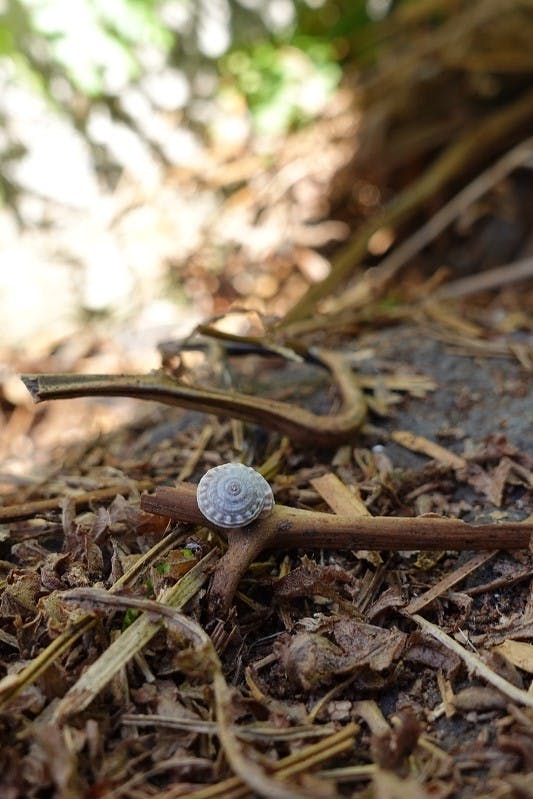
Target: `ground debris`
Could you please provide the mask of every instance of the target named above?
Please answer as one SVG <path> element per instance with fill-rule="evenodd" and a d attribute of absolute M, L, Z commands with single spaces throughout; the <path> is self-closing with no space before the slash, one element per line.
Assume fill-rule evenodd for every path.
<path fill-rule="evenodd" d="M 215 791 L 218 782 L 230 797 L 252 761 L 260 763 L 253 784 L 273 794 L 289 790 L 336 797 L 349 790 L 394 797 L 402 784 L 421 796 L 468 795 L 470 780 L 499 791 L 514 770 L 529 768 L 531 636 L 531 554 L 526 550 L 459 554 L 446 548 L 425 559 L 409 550 L 372 552 L 359 549 L 275 550 L 256 558 L 239 584 L 234 607 L 227 619 L 210 617 L 206 610 L 211 569 L 217 569 L 227 541 L 204 528 L 144 512 L 139 506 L 138 480 L 159 487 L 183 472 L 195 482 L 210 465 L 238 458 L 234 427 L 213 419 L 203 427 L 196 416 L 183 427 L 182 412 L 171 410 L 162 435 L 145 436 L 142 467 L 132 458 L 103 496 L 97 493 L 105 460 L 127 463 L 138 432 L 111 434 L 86 448 L 78 477 L 71 461 L 68 476 L 55 470 L 51 506 L 33 505 L 33 518 L 12 517 L 5 540 L 0 610 L 2 614 L 0 702 L 12 721 L 2 732 L 13 762 L 28 766 L 25 792 L 37 773 L 50 793 L 68 790 L 75 798 L 90 785 L 150 793 L 157 783 L 171 796 Z M 383 417 L 335 454 L 299 448 L 273 434 L 252 436 L 255 463 L 262 461 L 278 501 L 319 514 L 350 513 L 363 528 L 377 517 L 397 516 L 407 525 L 420 513 L 460 514 L 475 520 L 521 519 L 529 513 L 529 456 L 519 435 L 492 435 L 463 410 L 461 435 L 444 438 L 457 460 L 438 462 L 442 450 L 412 451 L 387 432 L 410 430 L 430 443 L 437 439 L 433 422 L 424 429 L 426 410 L 439 416 L 439 430 L 457 430 L 454 400 L 461 378 L 445 392 L 405 395 L 392 417 Z M 442 386 L 440 367 L 461 369 L 464 356 L 449 354 L 437 340 L 421 340 L 413 331 L 397 329 L 388 352 L 383 331 L 372 334 L 379 344 L 382 369 L 397 347 Z M 230 737 L 219 738 L 219 715 L 210 681 L 214 673 L 204 645 L 189 645 L 162 608 L 169 606 L 174 595 L 186 618 L 211 635 L 228 689 L 217 689 Z M 48 750 L 30 725 L 47 725 L 51 717 L 66 738 L 55 740 L 63 759 L 56 770 L 44 766 Z M 22 486 L 10 491 L 8 503 L 41 502 L 43 488 Z M 488 494 L 473 479 L 481 472 L 495 476 L 496 493 Z M 299 777 L 283 776 L 286 761 L 301 756 Z M 119 740 L 108 723 L 110 707 L 125 734 Z M 324 741 L 313 769 L 303 754 Z M 352 732 L 338 747 L 333 738 L 336 728 Z M 491 374 L 492 362 L 480 361 L 475 375 Z M 507 360 L 498 366 L 516 375 L 521 368 Z M 316 407 L 320 407 L 323 382 L 314 386 Z M 221 750 L 230 751 L 231 764 L 221 762 Z M 503 402 L 522 402 L 522 398 L 503 394 Z M 5 770 L 5 785 L 13 785 L 13 772 Z M 488 725 L 497 725 L 497 738 L 488 735 Z M 76 500 L 77 491 L 86 492 L 83 504 Z"/>
<path fill-rule="evenodd" d="M 92 399 L 32 407 L 9 380 L 0 379 L 0 448 L 6 463 L 0 476 L 0 795 L 15 799 L 225 797 L 351 797 L 363 799 L 532 799 L 533 554 L 526 535 L 512 552 L 501 531 L 517 530 L 532 515 L 530 251 L 529 223 L 531 142 L 518 136 L 531 118 L 531 100 L 512 84 L 512 119 L 496 86 L 509 84 L 513 49 L 495 52 L 482 43 L 494 14 L 517 41 L 531 15 L 524 3 L 479 2 L 455 4 L 459 50 L 433 42 L 443 62 L 435 72 L 420 69 L 419 50 L 403 52 L 398 72 L 384 63 L 360 92 L 373 105 L 374 141 L 361 129 L 361 151 L 353 158 L 356 125 L 348 104 L 310 131 L 294 131 L 267 169 L 258 155 L 205 167 L 223 199 L 217 225 L 206 228 L 196 251 L 170 259 L 200 306 L 220 315 L 188 339 L 161 346 L 164 376 L 230 405 L 184 409 Z M 185 480 L 195 484 L 207 469 L 232 460 L 260 467 L 274 490 L 278 513 L 294 512 L 274 543 L 232 572 L 231 539 L 193 519 L 144 512 L 139 500 L 171 492 Z M 74 357 L 67 341 L 57 342 L 48 356 L 17 356 L 16 372 L 99 372 L 99 365 L 119 376 L 131 362 L 111 339 L 86 334 Z M 384 208 L 437 168 L 451 130 L 459 132 L 473 119 L 459 162 L 426 202 L 414 202 L 420 228 L 392 224 Z M 278 319 L 307 290 L 327 279 L 334 243 L 345 238 L 351 285 L 343 295 L 317 297 L 320 310 L 285 324 Z M 405 119 L 436 84 L 440 104 L 453 86 L 454 116 L 440 125 L 425 116 L 411 136 Z M 308 526 L 309 512 L 334 523 L 348 516 L 353 537 L 342 548 L 334 535 L 319 540 Z M 391 518 L 412 537 L 390 547 L 390 528 L 377 548 L 362 548 L 360 534 Z M 501 530 L 496 545 L 475 554 L 460 536 L 482 524 Z M 439 3 L 397 4 L 426 42 L 432 42 L 424 10 Z M 486 168 L 473 179 L 474 161 L 464 162 L 488 122 L 493 125 L 479 155 Z M 435 515 L 462 520 L 452 544 L 435 529 Z M 342 360 L 342 382 L 321 367 L 319 351 Z M 347 406 L 343 391 L 350 385 L 357 412 L 345 427 L 336 426 Z M 227 607 L 211 602 L 213 586 L 226 589 L 234 576 Z M 408 545 L 416 531 L 420 546 L 433 534 L 431 557 Z M 479 60 L 497 57 L 502 72 L 479 72 Z M 464 187 L 452 198 L 441 196 L 449 178 Z M 264 238 L 277 219 L 288 220 L 276 239 Z M 268 425 L 268 412 L 282 407 L 282 425 Z M 246 414 L 231 416 L 231 398 L 243 401 Z M 398 86 L 410 76 L 408 105 Z M 374 230 L 354 257 L 359 234 Z M 60 438 L 64 430 L 77 431 L 77 443 Z M 323 421 L 332 426 L 333 440 L 323 438 Z M 367 157 L 386 138 L 382 157 Z M 352 273 L 364 258 L 372 268 Z M 506 130 L 496 138 L 494 120 Z"/>

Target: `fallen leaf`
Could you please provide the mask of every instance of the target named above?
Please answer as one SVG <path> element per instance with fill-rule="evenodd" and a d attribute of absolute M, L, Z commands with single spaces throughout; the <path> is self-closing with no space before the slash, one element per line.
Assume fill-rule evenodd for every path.
<path fill-rule="evenodd" d="M 278 641 L 278 655 L 289 681 L 305 690 L 309 690 L 331 682 L 338 674 L 344 674 L 350 669 L 352 661 L 343 652 L 341 648 L 337 646 L 324 636 L 314 633 L 300 633 L 288 641 Z"/>
<path fill-rule="evenodd" d="M 507 458 L 503 458 L 495 469 L 487 470 L 476 464 L 470 464 L 468 470 L 467 482 L 477 491 L 486 496 L 488 500 L 498 507 L 502 504 L 505 486 L 513 469 L 513 463 Z"/>
<path fill-rule="evenodd" d="M 533 673 L 533 645 L 525 642 L 507 639 L 502 643 L 494 648 L 494 650 L 515 666 L 529 673 Z"/>
<path fill-rule="evenodd" d="M 37 608 L 37 602 L 41 587 L 41 582 L 38 574 L 34 571 L 21 569 L 12 571 L 8 579 L 8 584 L 3 591 L 0 603 L 0 617 L 3 618 L 15 617 L 19 616 L 24 619 L 28 619 L 35 615 Z"/>
<path fill-rule="evenodd" d="M 300 566 L 294 569 L 287 575 L 279 580 L 275 585 L 274 592 L 275 597 L 281 600 L 286 600 L 304 596 L 318 595 L 329 598 L 338 597 L 338 590 L 337 583 L 348 583 L 352 581 L 352 575 L 337 566 L 319 566 L 307 557 Z"/>
<path fill-rule="evenodd" d="M 356 658 L 357 665 L 366 665 L 373 671 L 382 671 L 389 667 L 392 663 L 396 659 L 402 654 L 407 636 L 406 634 L 397 629 L 388 629 L 364 623 L 354 619 L 342 619 L 333 627 L 333 633 L 335 640 L 352 658 Z"/>
<path fill-rule="evenodd" d="M 409 661 L 426 665 L 438 670 L 442 670 L 449 677 L 455 675 L 461 664 L 461 660 L 457 655 L 435 641 L 428 636 L 418 632 L 416 632 L 409 636 L 406 646 L 405 659 Z"/>
<path fill-rule="evenodd" d="M 344 676 L 360 669 L 366 668 L 378 672 L 386 669 L 400 656 L 403 651 L 406 634 L 396 629 L 390 630 L 362 623 L 352 619 L 342 619 L 332 628 L 335 644 L 324 635 L 306 632 L 297 634 L 289 640 L 285 639 L 278 642 L 278 656 L 290 681 L 305 689 L 331 683 L 336 676 Z"/>

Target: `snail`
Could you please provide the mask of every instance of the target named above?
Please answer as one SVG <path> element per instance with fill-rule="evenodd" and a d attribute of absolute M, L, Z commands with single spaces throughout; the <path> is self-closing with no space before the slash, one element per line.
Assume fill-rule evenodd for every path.
<path fill-rule="evenodd" d="M 261 474 L 252 468 L 239 463 L 226 463 L 208 470 L 201 479 L 197 488 L 197 501 L 200 511 L 211 523 L 224 528 L 236 528 L 246 526 L 260 516 L 268 514 L 273 509 L 274 501 L 271 487 Z"/>

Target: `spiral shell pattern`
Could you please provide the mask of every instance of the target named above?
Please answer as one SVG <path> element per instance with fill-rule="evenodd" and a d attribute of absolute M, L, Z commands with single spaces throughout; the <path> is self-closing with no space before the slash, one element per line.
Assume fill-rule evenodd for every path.
<path fill-rule="evenodd" d="M 197 488 L 197 500 L 200 511 L 209 521 L 220 527 L 229 528 L 245 526 L 261 515 L 265 515 L 273 509 L 274 499 L 270 485 L 256 470 L 239 463 L 227 463 L 210 469 L 201 479 Z"/>

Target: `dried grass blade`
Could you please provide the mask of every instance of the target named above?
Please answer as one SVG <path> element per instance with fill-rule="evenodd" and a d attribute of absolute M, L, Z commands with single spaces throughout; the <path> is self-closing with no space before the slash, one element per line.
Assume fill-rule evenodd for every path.
<path fill-rule="evenodd" d="M 494 557 L 497 552 L 481 553 L 470 559 L 464 564 L 450 573 L 446 575 L 428 590 L 420 596 L 413 599 L 404 609 L 405 612 L 411 614 L 416 613 L 446 591 L 457 584 Z"/>
<path fill-rule="evenodd" d="M 16 674 L 9 674 L 0 681 L 0 710 L 26 687 L 32 684 L 65 652 L 72 646 L 79 637 L 97 623 L 95 617 L 88 613 L 74 623 L 56 638 L 35 658 L 23 669 Z M 130 584 L 148 563 L 167 549 L 176 538 L 177 533 L 173 531 L 154 546 L 136 561 L 134 565 L 117 580 L 109 592 L 113 592 L 126 585 Z"/>
<path fill-rule="evenodd" d="M 204 451 L 208 444 L 214 429 L 212 425 L 206 425 L 201 432 L 198 442 L 194 450 L 180 471 L 177 477 L 177 482 L 185 481 L 192 475 Z"/>
<path fill-rule="evenodd" d="M 102 654 L 99 658 L 90 665 L 62 699 L 56 707 L 53 718 L 56 724 L 75 713 L 80 712 L 88 706 L 96 696 L 122 667 L 149 642 L 164 623 L 164 618 L 154 620 L 147 613 L 136 619 Z M 159 601 L 162 605 L 169 605 L 176 609 L 183 607 L 197 592 L 206 580 L 209 568 L 216 553 L 212 550 L 177 582 L 162 595 Z"/>
<path fill-rule="evenodd" d="M 316 773 L 318 777 L 339 782 L 351 782 L 360 779 L 370 779 L 378 768 L 376 764 L 365 764 L 363 765 L 356 765 L 322 770 Z"/>
<path fill-rule="evenodd" d="M 220 666 L 213 675 L 213 685 L 215 698 L 218 733 L 225 754 L 232 769 L 250 789 L 266 799 L 312 799 L 311 793 L 286 785 L 267 775 L 263 768 L 258 765 L 244 754 L 243 748 L 232 730 L 231 717 L 232 694 L 227 684 Z"/>
<path fill-rule="evenodd" d="M 410 618 L 418 624 L 422 629 L 460 657 L 467 666 L 469 670 L 484 679 L 513 701 L 533 708 L 533 695 L 513 685 L 488 667 L 479 656 L 467 650 L 437 626 L 417 614 L 413 614 Z"/>
<path fill-rule="evenodd" d="M 296 741 L 305 738 L 318 738 L 330 735 L 335 731 L 332 725 L 297 725 L 284 729 L 263 724 L 253 724 L 234 726 L 234 732 L 240 739 L 248 741 Z M 163 727 L 209 734 L 217 734 L 217 724 L 213 721 L 205 721 L 200 719 L 180 718 L 156 714 L 142 714 L 128 713 L 121 716 L 121 723 L 125 725 L 136 725 L 148 727 Z"/>
<path fill-rule="evenodd" d="M 333 756 L 353 747 L 355 737 L 359 730 L 358 725 L 352 723 L 347 725 L 339 731 L 328 737 L 280 760 L 272 766 L 273 773 L 283 777 L 294 775 L 307 771 L 311 767 L 329 759 Z M 237 777 L 232 777 L 222 782 L 200 789 L 189 794 L 192 799 L 217 799 L 221 797 L 225 799 L 243 799 L 250 794 L 250 788 Z M 161 799 L 171 799 L 180 795 L 171 790 L 162 794 Z"/>

